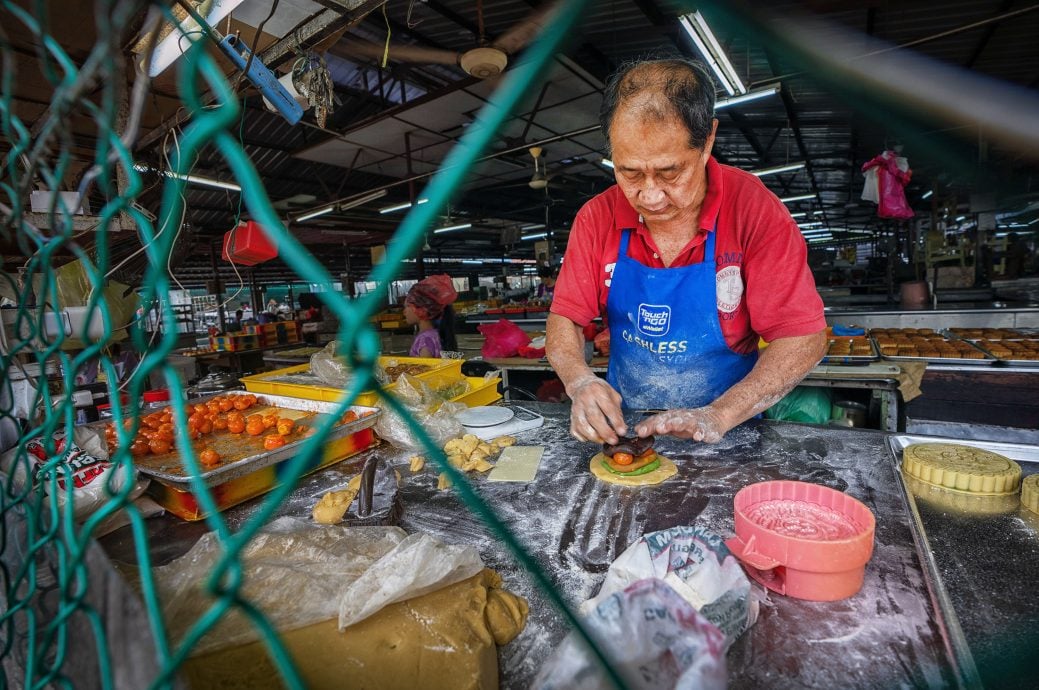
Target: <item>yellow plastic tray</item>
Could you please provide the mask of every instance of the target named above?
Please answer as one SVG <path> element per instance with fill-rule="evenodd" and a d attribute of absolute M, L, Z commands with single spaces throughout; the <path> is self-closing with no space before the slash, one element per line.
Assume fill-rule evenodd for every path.
<path fill-rule="evenodd" d="M 343 395 L 344 390 L 325 386 L 276 381 L 272 380 L 288 375 L 310 372 L 310 363 L 240 378 L 246 389 L 250 392 L 332 402 L 338 401 Z M 463 377 L 461 373 L 462 360 L 449 360 L 436 358 L 396 357 L 383 356 L 379 358 L 380 365 L 385 366 L 390 359 L 409 364 L 426 364 L 434 368 L 415 376 L 433 387 L 439 387 L 460 381 Z M 374 391 L 366 391 L 359 396 L 353 404 L 364 406 L 378 406 L 379 399 Z M 391 392 L 396 384 L 391 384 L 385 388 Z"/>
<path fill-rule="evenodd" d="M 470 390 L 466 393 L 451 399 L 452 402 L 459 402 L 464 404 L 469 407 L 488 405 L 502 398 L 502 396 L 498 389 L 498 384 L 502 381 L 498 377 L 487 379 L 480 377 L 464 377 L 470 383 Z"/>

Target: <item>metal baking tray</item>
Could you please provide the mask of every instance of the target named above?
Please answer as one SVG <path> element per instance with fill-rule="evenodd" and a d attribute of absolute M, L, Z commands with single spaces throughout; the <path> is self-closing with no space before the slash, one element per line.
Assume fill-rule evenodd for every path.
<path fill-rule="evenodd" d="M 256 405 L 248 410 L 247 416 L 271 409 L 291 410 L 318 413 L 314 416 L 295 420 L 304 430 L 298 439 L 274 450 L 263 450 L 263 436 L 235 435 L 225 431 L 212 433 L 205 437 L 205 442 L 195 441 L 197 451 L 206 446 L 214 448 L 223 457 L 238 457 L 200 474 L 207 486 L 215 486 L 294 457 L 307 438 L 306 430 L 316 427 L 323 415 L 335 412 L 339 408 L 337 403 L 310 400 L 264 394 L 258 394 Z M 142 473 L 175 486 L 184 485 L 185 489 L 191 480 L 179 452 L 175 448 L 168 453 L 135 458 L 134 465 Z M 326 438 L 326 443 L 342 438 L 373 426 L 382 412 L 377 408 L 351 405 L 350 409 L 359 415 L 360 419 L 333 428 Z M 189 400 L 188 404 L 204 403 L 217 396 L 211 395 Z M 246 391 L 231 391 L 220 394 L 231 397 L 249 395 Z M 95 424 L 102 428 L 108 422 L 100 422 Z"/>
<path fill-rule="evenodd" d="M 1032 687 L 1035 683 L 1007 684 L 1006 669 L 1015 656 L 1018 664 L 1029 663 L 1039 636 L 1039 599 L 1034 596 L 1034 575 L 1039 569 L 1039 516 L 1020 505 L 1019 494 L 998 497 L 978 496 L 946 490 L 907 477 L 898 471 L 911 511 L 913 529 L 940 607 L 945 612 L 953 646 L 962 667 L 969 671 L 967 687 Z M 1021 465 L 1024 477 L 1039 472 L 1039 446 L 904 434 L 888 436 L 888 445 L 895 464 L 900 466 L 903 450 L 914 443 L 949 443 L 983 449 L 1008 457 Z"/>
<path fill-rule="evenodd" d="M 983 366 L 990 366 L 997 361 L 995 357 L 973 343 L 969 341 L 965 341 L 975 349 L 982 353 L 985 357 L 980 359 L 938 357 L 922 357 L 890 355 L 885 355 L 881 352 L 880 357 L 886 361 L 923 362 L 937 364 L 949 364 Z M 874 346 L 879 353 L 880 348 L 874 340 Z"/>
<path fill-rule="evenodd" d="M 999 357 L 995 355 L 984 346 L 975 341 L 970 340 L 971 345 L 985 353 L 999 362 L 1009 366 L 1028 367 L 1034 368 L 1039 367 L 1039 360 L 1016 359 Z"/>
<path fill-rule="evenodd" d="M 868 364 L 876 361 L 880 359 L 880 350 L 877 349 L 877 345 L 870 336 L 865 336 L 865 342 L 870 344 L 870 354 L 828 354 L 819 362 L 822 364 Z M 830 343 L 839 340 L 850 340 L 855 336 L 830 336 Z M 863 338 L 863 336 L 857 336 L 857 338 Z"/>

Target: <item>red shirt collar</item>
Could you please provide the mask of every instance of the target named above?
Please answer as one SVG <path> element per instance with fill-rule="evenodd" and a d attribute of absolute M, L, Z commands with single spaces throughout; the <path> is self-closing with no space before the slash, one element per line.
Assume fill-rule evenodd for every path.
<path fill-rule="evenodd" d="M 690 247 L 695 246 L 707 239 L 707 233 L 714 230 L 715 222 L 718 218 L 718 211 L 721 207 L 722 183 L 721 165 L 712 155 L 708 160 L 707 176 L 708 180 L 708 190 L 703 199 L 703 204 L 700 208 L 700 230 L 705 231 L 697 234 L 690 243 Z M 617 196 L 614 215 L 617 230 L 635 229 L 635 234 L 642 238 L 649 246 L 654 246 L 648 231 L 639 215 L 625 197 L 618 186 L 614 185 L 612 190 Z"/>

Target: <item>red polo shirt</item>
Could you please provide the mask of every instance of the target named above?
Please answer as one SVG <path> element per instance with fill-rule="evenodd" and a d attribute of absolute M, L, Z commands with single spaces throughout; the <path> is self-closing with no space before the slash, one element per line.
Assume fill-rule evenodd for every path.
<path fill-rule="evenodd" d="M 700 216 L 700 230 L 671 265 L 675 268 L 703 262 L 705 235 L 717 225 L 716 247 L 718 316 L 726 343 L 736 352 L 745 353 L 757 349 L 759 336 L 767 341 L 811 334 L 826 328 L 822 303 L 806 260 L 808 247 L 785 206 L 752 174 L 717 163 L 712 156 L 707 163 L 707 189 Z M 605 315 L 610 279 L 617 257 L 623 228 L 634 229 L 628 249 L 630 257 L 649 267 L 665 268 L 649 231 L 615 184 L 585 204 L 574 220 L 550 311 L 583 326 L 599 315 Z"/>

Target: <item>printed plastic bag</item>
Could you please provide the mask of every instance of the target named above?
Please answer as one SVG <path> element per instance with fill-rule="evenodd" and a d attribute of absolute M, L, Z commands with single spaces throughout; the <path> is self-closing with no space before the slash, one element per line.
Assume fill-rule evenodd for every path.
<path fill-rule="evenodd" d="M 815 424 L 825 424 L 831 419 L 831 392 L 827 389 L 801 386 L 795 388 L 772 407 L 765 412 L 765 417 L 769 419 Z"/>
<path fill-rule="evenodd" d="M 484 358 L 500 358 L 516 356 L 521 346 L 527 345 L 530 341 L 529 335 L 512 322 L 506 319 L 500 319 L 495 323 L 480 325 L 478 331 L 485 336 L 485 341 L 480 351 Z"/>
<path fill-rule="evenodd" d="M 17 446 L 0 456 L 0 470 L 13 476 L 16 484 L 23 485 L 27 478 L 32 482 L 43 486 L 49 500 L 56 500 L 60 511 L 64 510 L 68 496 L 67 483 L 71 475 L 74 520 L 81 522 L 108 502 L 114 493 L 122 491 L 127 482 L 136 482 L 136 472 L 130 473 L 125 466 L 114 466 L 110 463 L 107 444 L 102 435 L 87 426 L 75 427 L 71 441 L 66 438 L 66 430 L 62 428 L 53 433 L 55 454 L 62 459 L 54 465 L 41 438 L 35 438 L 26 443 L 24 453 L 19 455 Z M 131 500 L 139 495 L 147 485 L 147 480 L 140 480 L 128 495 Z M 51 496 L 52 478 L 56 479 L 57 491 Z"/>
<path fill-rule="evenodd" d="M 598 604 L 583 619 L 608 659 L 630 689 L 661 690 L 672 687 L 687 690 L 719 690 L 726 687 L 725 637 L 719 629 L 662 580 L 651 578 L 637 581 L 603 598 L 597 598 Z M 611 687 L 601 666 L 578 637 L 572 632 L 557 649 L 535 679 L 533 687 L 539 690 L 589 690 Z"/>
<path fill-rule="evenodd" d="M 598 595 L 581 605 L 581 612 L 589 612 L 614 593 L 623 590 L 634 582 L 647 578 L 657 578 L 669 585 L 685 600 L 723 632 L 725 649 L 757 620 L 758 600 L 752 592 L 750 581 L 721 536 L 697 526 L 678 526 L 645 535 L 626 549 L 611 565 Z"/>

